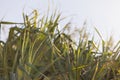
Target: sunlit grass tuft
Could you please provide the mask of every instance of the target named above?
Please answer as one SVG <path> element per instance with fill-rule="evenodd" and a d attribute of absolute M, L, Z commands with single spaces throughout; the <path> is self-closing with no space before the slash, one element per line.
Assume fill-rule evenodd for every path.
<path fill-rule="evenodd" d="M 65 27 L 69 27 L 69 23 L 62 27 L 64 28 L 60 30 L 58 27 L 60 23 L 61 18 L 61 14 L 56 12 L 55 12 L 50 16 L 42 16 L 39 20 L 38 15 L 38 13 L 35 9 L 29 16 L 24 14 L 23 15 L 24 23 L 5 22 L 1 22 L 0 24 L 16 24 L 16 26 L 11 28 L 10 29 L 8 38 L 6 42 L 1 41 L 0 44 L 0 80 L 119 80 L 120 78 L 120 59 L 119 55 L 120 49 L 120 42 L 119 42 L 114 46 L 111 41 L 112 37 L 107 41 L 103 40 L 103 39 L 99 31 L 95 28 L 95 29 L 97 33 L 101 38 L 102 51 L 100 53 L 99 46 L 100 45 L 95 44 L 94 39 L 90 40 L 85 28 L 84 27 L 79 30 L 79 38 L 78 43 L 72 40 L 71 35 L 69 35 L 64 32 L 68 29 Z"/>

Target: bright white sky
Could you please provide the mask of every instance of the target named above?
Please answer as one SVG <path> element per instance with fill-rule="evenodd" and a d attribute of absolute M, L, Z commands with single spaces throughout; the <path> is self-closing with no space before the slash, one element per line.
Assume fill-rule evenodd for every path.
<path fill-rule="evenodd" d="M 31 12 L 33 9 L 37 9 L 38 10 L 42 13 L 43 13 L 47 10 L 48 6 L 48 4 L 52 7 L 56 7 L 61 10 L 64 16 L 73 15 L 73 23 L 81 27 L 84 21 L 86 20 L 89 26 L 89 29 L 95 29 L 92 27 L 97 27 L 98 29 L 102 34 L 105 38 L 111 35 L 114 35 L 114 37 L 117 41 L 120 37 L 120 28 L 119 30 L 120 24 L 120 0 L 1 0 L 0 3 L 0 20 L 4 17 L 3 21 L 4 20 L 7 21 L 11 21 L 22 22 L 22 13 L 23 11 L 27 12 Z"/>

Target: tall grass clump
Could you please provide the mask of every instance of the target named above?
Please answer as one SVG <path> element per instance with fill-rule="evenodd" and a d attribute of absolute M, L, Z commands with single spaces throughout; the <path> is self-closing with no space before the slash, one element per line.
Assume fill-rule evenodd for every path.
<path fill-rule="evenodd" d="M 10 28 L 9 34 L 8 38 L 6 42 L 2 41 L 0 41 L 0 80 L 120 80 L 120 59 L 119 55 L 120 49 L 120 43 L 119 41 L 116 45 L 112 45 L 112 38 L 111 38 L 107 41 L 103 40 L 102 36 L 96 28 L 95 29 L 97 33 L 101 38 L 101 44 L 97 45 L 96 43 L 95 45 L 94 39 L 90 40 L 89 41 L 89 37 L 84 28 L 79 29 L 79 41 L 77 44 L 71 37 L 71 35 L 66 34 L 67 27 L 71 27 L 67 24 L 61 29 L 58 28 L 59 25 L 61 20 L 61 14 L 55 12 L 49 16 L 49 14 L 42 16 L 39 20 L 37 10 L 35 10 L 29 15 L 23 14 L 23 16 L 24 22 L 22 23 L 4 22 L 3 20 L 0 24 L 16 24 L 14 27 Z M 99 45 L 102 45 L 102 51 L 99 50 Z"/>

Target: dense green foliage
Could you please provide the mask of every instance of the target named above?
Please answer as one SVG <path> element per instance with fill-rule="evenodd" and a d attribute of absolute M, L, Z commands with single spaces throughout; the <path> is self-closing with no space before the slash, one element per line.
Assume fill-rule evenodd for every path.
<path fill-rule="evenodd" d="M 79 34 L 79 43 L 74 42 L 71 38 L 71 35 L 66 34 L 65 32 L 69 26 L 67 23 L 62 30 L 58 28 L 61 18 L 61 14 L 60 14 L 56 12 L 52 15 L 50 16 L 45 16 L 41 17 L 38 21 L 38 13 L 35 9 L 32 14 L 28 16 L 23 14 L 24 20 L 24 24 L 20 23 L 14 27 L 10 28 L 9 34 L 8 38 L 6 42 L 1 41 L 0 44 L 0 80 L 120 80 L 120 56 L 119 58 L 120 47 L 119 42 L 115 45 L 113 46 L 111 41 L 111 37 L 109 41 L 104 41 L 101 36 L 97 29 L 96 30 L 96 31 L 99 35 L 101 37 L 102 49 L 101 54 L 99 50 L 99 45 L 95 45 L 94 38 L 93 40 L 89 40 L 89 35 L 88 37 L 84 28 L 80 29 Z M 15 24 L 17 23 L 7 22 L 2 22 L 0 23 L 9 24 Z"/>

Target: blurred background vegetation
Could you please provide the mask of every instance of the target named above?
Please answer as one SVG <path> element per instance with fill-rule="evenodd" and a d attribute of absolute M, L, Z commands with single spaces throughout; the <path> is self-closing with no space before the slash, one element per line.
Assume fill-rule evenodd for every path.
<path fill-rule="evenodd" d="M 70 22 L 66 23 L 64 26 L 58 25 L 66 18 L 62 18 L 60 12 L 56 10 L 51 14 L 47 13 L 47 15 L 40 16 L 37 10 L 35 10 L 30 14 L 23 14 L 23 18 L 24 22 L 22 23 L 18 23 L 1 21 L 0 25 L 5 24 L 11 24 L 14 26 L 10 28 L 9 35 L 6 41 L 0 41 L 0 80 L 120 80 L 120 59 L 119 55 L 120 49 L 120 42 L 119 40 L 117 44 L 113 44 L 112 39 L 112 35 L 106 42 L 102 37 L 102 36 L 99 31 L 95 28 L 96 33 L 100 38 L 100 42 L 96 44 L 94 36 L 90 39 L 89 34 L 86 30 L 85 23 L 81 29 L 77 29 L 73 32 L 69 31 L 72 26 Z M 74 40 L 75 37 L 77 37 L 77 41 Z M 80 34 L 76 36 L 75 33 Z"/>

